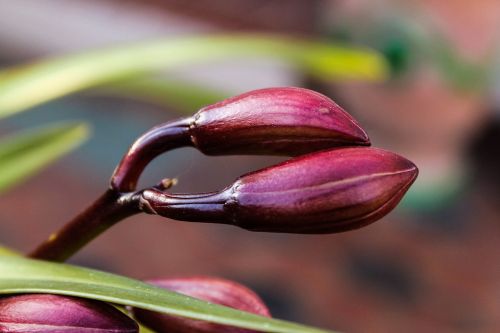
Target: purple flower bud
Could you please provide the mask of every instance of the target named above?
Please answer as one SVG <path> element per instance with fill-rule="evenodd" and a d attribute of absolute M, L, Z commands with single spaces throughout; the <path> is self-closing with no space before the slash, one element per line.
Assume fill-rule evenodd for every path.
<path fill-rule="evenodd" d="M 231 186 L 220 192 L 194 195 L 170 194 L 154 189 L 144 191 L 141 198 L 143 211 L 180 220 L 233 224 L 249 230 L 258 231 L 297 233 L 331 233 L 355 229 L 376 221 L 388 213 L 395 207 L 416 178 L 418 170 L 414 164 L 401 156 L 380 149 L 355 147 L 331 150 L 313 153 L 295 158 L 274 166 L 242 176 Z"/>
<path fill-rule="evenodd" d="M 246 287 L 235 282 L 218 278 L 208 277 L 192 277 L 190 278 L 166 279 L 152 280 L 148 282 L 154 285 L 189 296 L 217 304 L 226 306 L 243 311 L 270 317 L 269 311 L 261 299 L 252 291 Z M 202 321 L 172 316 L 140 309 L 133 309 L 134 316 L 138 320 L 159 333 L 210 333 L 214 332 L 221 333 L 250 333 L 255 331 Z"/>
<path fill-rule="evenodd" d="M 225 100 L 202 109 L 192 117 L 160 125 L 152 129 L 139 138 L 131 147 L 118 166 L 111 179 L 111 187 L 119 191 L 134 191 L 140 175 L 148 163 L 160 154 L 172 149 L 185 146 L 194 146 L 204 153 L 210 155 L 249 154 L 264 154 L 294 156 L 309 152 L 340 146 L 371 145 L 368 136 L 353 118 L 339 106 L 326 96 L 310 90 L 290 87 L 271 88 L 252 91 Z"/>
<path fill-rule="evenodd" d="M 353 145 L 370 145 L 369 137 L 358 124 L 355 119 L 329 98 L 319 93 L 307 89 L 291 87 L 280 88 L 270 88 L 252 91 L 233 97 L 201 109 L 194 117 L 194 121 L 190 129 L 193 144 L 201 151 L 209 155 L 234 154 L 274 154 L 291 156 L 338 146 Z"/>
<path fill-rule="evenodd" d="M 30 294 L 28 295 L 17 295 L 0 298 L 0 332 L 46 333 L 72 333 L 89 332 L 112 333 L 138 333 L 138 326 L 136 322 L 112 306 L 102 302 L 78 298 L 45 294 Z"/>

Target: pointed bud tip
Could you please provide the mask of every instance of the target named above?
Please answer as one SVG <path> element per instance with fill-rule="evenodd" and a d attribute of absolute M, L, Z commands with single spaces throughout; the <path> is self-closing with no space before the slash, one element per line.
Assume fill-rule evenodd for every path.
<path fill-rule="evenodd" d="M 371 144 L 370 138 L 369 137 L 365 130 L 359 125 L 355 124 L 357 125 L 357 131 L 354 133 L 357 133 L 353 136 L 353 140 L 357 140 L 356 143 L 357 145 L 366 146 L 370 146 Z"/>

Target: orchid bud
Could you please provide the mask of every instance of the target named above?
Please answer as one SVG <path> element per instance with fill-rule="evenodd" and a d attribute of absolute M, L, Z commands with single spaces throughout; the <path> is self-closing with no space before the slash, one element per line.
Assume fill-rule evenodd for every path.
<path fill-rule="evenodd" d="M 163 124 L 152 129 L 139 138 L 131 147 L 118 166 L 111 179 L 111 187 L 121 192 L 134 191 L 140 175 L 148 163 L 160 154 L 172 149 L 185 146 L 192 146 L 209 155 L 250 154 L 264 154 L 293 156 L 315 151 L 339 146 L 370 145 L 369 138 L 353 117 L 326 96 L 310 90 L 291 87 L 262 89 L 248 92 L 203 108 L 192 117 Z"/>
<path fill-rule="evenodd" d="M 190 129 L 191 138 L 194 146 L 207 155 L 237 154 L 272 154 L 292 156 L 323 149 L 348 145 L 369 145 L 370 141 L 367 135 L 354 118 L 329 98 L 312 90 L 292 87 L 270 88 L 252 91 L 233 97 L 201 109 L 194 117 L 194 121 Z"/>
<path fill-rule="evenodd" d="M 195 277 L 191 278 L 165 279 L 147 281 L 156 286 L 209 302 L 260 315 L 270 317 L 269 311 L 261 299 L 252 291 L 246 287 L 235 282 L 218 278 L 208 277 Z M 202 321 L 168 315 L 140 309 L 133 309 L 134 316 L 139 321 L 159 333 L 211 333 L 215 332 L 220 333 L 250 333 L 255 331 Z"/>
<path fill-rule="evenodd" d="M 136 322 L 112 306 L 102 302 L 78 298 L 45 294 L 30 294 L 28 295 L 17 295 L 0 298 L 0 332 L 47 333 L 72 333 L 91 332 L 114 333 L 138 333 L 138 326 Z"/>
<path fill-rule="evenodd" d="M 390 152 L 374 148 L 353 147 L 323 151 L 301 156 L 271 167 L 242 176 L 234 184 L 219 192 L 193 195 L 181 194 L 168 194 L 160 190 L 154 189 L 143 191 L 141 199 L 141 206 L 143 211 L 179 220 L 233 224 L 248 230 L 259 231 L 297 233 L 331 233 L 355 229 L 376 221 L 388 213 L 395 207 L 416 178 L 418 170 L 413 163 L 402 157 Z"/>

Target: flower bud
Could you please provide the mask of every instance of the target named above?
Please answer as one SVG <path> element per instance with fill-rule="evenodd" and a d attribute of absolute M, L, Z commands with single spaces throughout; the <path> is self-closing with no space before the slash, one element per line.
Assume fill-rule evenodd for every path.
<path fill-rule="evenodd" d="M 270 317 L 269 311 L 263 302 L 253 291 L 242 285 L 231 281 L 218 278 L 208 277 L 193 277 L 191 278 L 165 279 L 147 281 L 151 284 L 198 299 L 244 311 L 264 316 Z M 221 333 L 250 333 L 255 331 L 197 320 L 167 315 L 140 309 L 133 309 L 134 316 L 139 321 L 159 333 L 210 333 L 214 332 Z"/>
<path fill-rule="evenodd" d="M 368 136 L 353 118 L 329 98 L 316 92 L 302 88 L 287 87 L 283 88 L 271 88 L 251 91 L 203 108 L 192 117 L 159 125 L 147 132 L 135 141 L 114 172 L 111 179 L 111 188 L 123 192 L 133 191 L 136 187 L 139 177 L 147 164 L 159 155 L 172 149 L 187 146 L 193 146 L 208 155 L 253 154 L 264 154 L 293 156 L 305 153 L 339 146 L 370 145 Z"/>
<path fill-rule="evenodd" d="M 102 302 L 78 298 L 45 294 L 30 294 L 28 295 L 17 295 L 0 298 L 0 332 L 46 333 L 78 333 L 82 332 L 123 333 L 138 333 L 138 326 L 136 322 L 112 306 Z"/>
<path fill-rule="evenodd" d="M 194 121 L 190 128 L 191 139 L 194 146 L 204 153 L 210 155 L 233 154 L 267 154 L 292 156 L 338 146 L 353 145 L 370 145 L 368 136 L 358 124 L 355 119 L 329 98 L 319 93 L 307 89 L 291 87 L 271 88 L 252 91 L 233 97 L 201 109 L 194 117 Z"/>
<path fill-rule="evenodd" d="M 323 151 L 301 156 L 271 167 L 242 176 L 231 186 L 219 192 L 194 195 L 170 194 L 154 189 L 143 191 L 141 200 L 143 211 L 180 220 L 234 224 L 248 230 L 259 231 L 297 233 L 330 233 L 359 228 L 380 219 L 395 207 L 416 178 L 418 170 L 413 163 L 402 157 L 390 152 L 374 148 L 353 147 Z"/>

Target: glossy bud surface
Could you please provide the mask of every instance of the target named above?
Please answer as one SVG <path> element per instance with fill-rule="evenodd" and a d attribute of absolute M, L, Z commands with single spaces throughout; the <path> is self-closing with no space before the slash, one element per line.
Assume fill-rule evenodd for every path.
<path fill-rule="evenodd" d="M 191 138 L 194 146 L 204 153 L 209 155 L 234 154 L 267 154 L 292 156 L 314 151 L 338 146 L 355 145 L 369 145 L 370 141 L 367 135 L 354 118 L 329 98 L 312 90 L 292 87 L 281 87 L 251 91 L 203 108 L 194 117 L 194 121 L 190 128 Z"/>
<path fill-rule="evenodd" d="M 231 281 L 218 278 L 208 277 L 194 277 L 190 278 L 163 279 L 147 281 L 153 285 L 213 303 L 226 306 L 264 316 L 270 316 L 268 309 L 262 301 L 253 291 L 242 285 Z M 139 309 L 133 309 L 134 315 L 138 320 L 159 333 L 210 333 L 214 332 L 223 333 L 249 333 L 255 331 L 196 320 L 172 316 Z"/>
<path fill-rule="evenodd" d="M 0 332 L 47 333 L 79 333 L 83 332 L 96 333 L 138 333 L 138 326 L 133 320 L 110 305 L 96 301 L 64 296 L 44 294 L 30 294 L 24 295 L 7 296 L 0 298 Z"/>
<path fill-rule="evenodd" d="M 418 170 L 412 162 L 396 154 L 381 149 L 356 147 L 330 150 L 313 153 L 295 158 L 274 166 L 242 176 L 231 186 L 220 192 L 195 195 L 169 194 L 156 190 L 145 191 L 142 198 L 144 211 L 180 220 L 234 224 L 245 229 L 256 231 L 296 233 L 334 233 L 359 228 L 379 219 L 391 211 L 399 202 L 417 176 Z"/>

